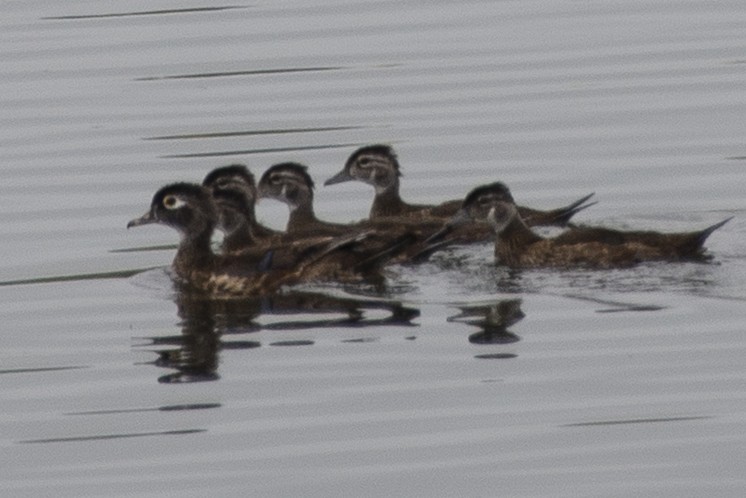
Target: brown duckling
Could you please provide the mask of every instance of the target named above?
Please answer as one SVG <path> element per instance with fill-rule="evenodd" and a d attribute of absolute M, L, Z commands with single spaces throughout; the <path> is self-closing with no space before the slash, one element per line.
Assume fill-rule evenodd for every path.
<path fill-rule="evenodd" d="M 290 243 L 299 237 L 294 238 L 283 232 L 258 232 L 256 228 L 258 224 L 253 217 L 253 213 L 250 207 L 250 203 L 242 189 L 231 186 L 212 189 L 211 194 L 219 213 L 217 228 L 223 232 L 223 241 L 221 245 L 221 252 L 225 254 L 232 253 L 239 253 L 250 249 L 270 246 L 285 243 Z"/>
<path fill-rule="evenodd" d="M 662 233 L 650 231 L 625 231 L 591 227 L 578 227 L 552 238 L 541 237 L 529 228 L 522 219 L 508 188 L 503 184 L 498 182 L 473 189 L 466 197 L 461 209 L 448 226 L 459 225 L 463 220 L 478 219 L 487 220 L 497 235 L 495 246 L 496 260 L 510 267 L 574 267 L 579 266 L 603 268 L 626 267 L 645 261 L 657 261 L 703 260 L 707 258 L 703 245 L 709 235 L 732 218 L 727 219 L 700 231 L 677 233 Z"/>
<path fill-rule="evenodd" d="M 217 226 L 224 234 L 222 249 L 223 253 L 239 252 L 254 248 L 266 248 L 273 245 L 294 243 L 304 238 L 310 237 L 346 235 L 349 231 L 320 232 L 307 230 L 302 233 L 291 233 L 272 230 L 257 222 L 255 214 L 255 205 L 258 195 L 253 176 L 244 165 L 231 165 L 213 170 L 205 178 L 202 184 L 210 190 L 219 212 L 219 221 Z"/>
<path fill-rule="evenodd" d="M 303 236 L 310 234 L 336 236 L 347 235 L 361 231 L 373 232 L 384 241 L 402 237 L 408 234 L 412 237 L 412 244 L 393 261 L 400 262 L 422 261 L 439 249 L 451 244 L 487 240 L 491 232 L 487 223 L 478 228 L 466 227 L 450 234 L 447 239 L 432 244 L 426 243 L 426 239 L 442 227 L 442 221 L 438 219 L 422 220 L 417 221 L 403 217 L 395 217 L 378 220 L 364 220 L 358 223 L 344 224 L 323 221 L 316 217 L 313 207 L 314 183 L 307 171 L 307 167 L 297 163 L 287 162 L 272 166 L 262 176 L 257 187 L 260 198 L 272 198 L 288 205 L 290 212 L 287 227 L 288 235 Z"/>
<path fill-rule="evenodd" d="M 363 147 L 354 152 L 347 161 L 343 169 L 324 183 L 325 186 L 355 180 L 372 185 L 375 189 L 375 195 L 369 216 L 371 220 L 394 216 L 408 217 L 416 219 L 425 217 L 436 218 L 445 221 L 457 213 L 461 206 L 461 200 L 451 200 L 438 205 L 417 205 L 409 204 L 402 200 L 399 191 L 400 166 L 396 155 L 391 146 L 378 144 Z M 585 203 L 595 194 L 590 194 L 566 206 L 548 211 L 537 210 L 525 207 L 518 207 L 519 212 L 526 223 L 530 226 L 546 225 L 565 226 L 576 213 L 596 203 Z"/>
<path fill-rule="evenodd" d="M 287 204 L 290 211 L 286 229 L 288 233 L 302 234 L 307 233 L 322 233 L 326 235 L 337 235 L 348 234 L 353 230 L 357 228 L 349 225 L 329 222 L 321 220 L 315 215 L 313 204 L 314 190 L 315 186 L 306 166 L 293 162 L 286 162 L 273 165 L 264 172 L 258 184 L 258 194 L 260 198 L 270 198 Z"/>
<path fill-rule="evenodd" d="M 255 213 L 255 205 L 257 197 L 257 193 L 254 176 L 244 164 L 233 164 L 214 169 L 204 177 L 202 185 L 209 189 L 219 208 L 219 218 L 218 227 L 224 234 L 222 245 L 223 252 L 235 252 L 259 243 L 277 241 L 282 233 L 266 227 L 257 221 Z"/>
<path fill-rule="evenodd" d="M 218 221 L 218 208 L 208 189 L 196 184 L 176 183 L 160 188 L 153 197 L 149 211 L 139 218 L 129 221 L 127 228 L 159 222 L 180 232 L 181 240 L 171 268 L 179 284 L 218 297 L 262 295 L 274 292 L 282 286 L 311 281 L 332 280 L 354 282 L 379 277 L 377 271 L 402 242 L 394 241 L 388 248 L 370 247 L 365 244 L 366 233 L 337 238 L 325 237 L 309 238 L 289 244 L 249 248 L 238 254 L 217 255 L 211 251 L 210 240 Z"/>

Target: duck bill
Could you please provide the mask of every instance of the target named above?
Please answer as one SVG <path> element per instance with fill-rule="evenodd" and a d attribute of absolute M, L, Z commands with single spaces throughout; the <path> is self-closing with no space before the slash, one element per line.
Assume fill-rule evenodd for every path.
<path fill-rule="evenodd" d="M 351 181 L 355 179 L 345 170 L 342 170 L 324 182 L 324 186 L 328 186 L 331 185 Z"/>
<path fill-rule="evenodd" d="M 451 219 L 444 224 L 442 228 L 426 239 L 426 243 L 430 244 L 441 241 L 443 239 L 460 226 L 461 226 L 471 221 L 470 217 L 465 210 L 462 209 L 455 214 Z"/>
<path fill-rule="evenodd" d="M 154 217 L 151 211 L 149 211 L 142 216 L 129 221 L 127 224 L 127 229 L 134 227 L 149 224 L 157 223 L 158 220 Z"/>

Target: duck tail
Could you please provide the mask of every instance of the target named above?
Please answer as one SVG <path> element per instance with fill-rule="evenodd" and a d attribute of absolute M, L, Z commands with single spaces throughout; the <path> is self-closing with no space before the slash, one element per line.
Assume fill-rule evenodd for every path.
<path fill-rule="evenodd" d="M 679 237 L 678 242 L 675 243 L 675 251 L 678 256 L 685 259 L 691 258 L 698 259 L 702 258 L 709 259 L 709 257 L 705 256 L 703 246 L 705 242 L 712 233 L 732 219 L 734 217 L 730 217 L 719 222 L 700 231 L 685 233 L 681 235 L 673 235 L 673 237 Z"/>
<path fill-rule="evenodd" d="M 733 219 L 733 215 L 697 233 L 695 241 L 697 247 L 702 247 L 702 246 L 710 235 L 716 230 L 724 225 L 728 222 Z"/>
<path fill-rule="evenodd" d="M 598 203 L 598 201 L 595 201 L 586 203 L 589 199 L 595 195 L 595 193 L 591 193 L 564 207 L 554 210 L 554 224 L 561 226 L 567 225 L 572 217 L 579 212 Z"/>

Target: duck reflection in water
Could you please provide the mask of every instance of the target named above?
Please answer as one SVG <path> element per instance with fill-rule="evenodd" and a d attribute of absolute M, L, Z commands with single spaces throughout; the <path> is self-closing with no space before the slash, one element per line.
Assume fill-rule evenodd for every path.
<path fill-rule="evenodd" d="M 469 335 L 469 342 L 476 344 L 507 344 L 519 341 L 520 337 L 506 329 L 523 319 L 525 315 L 521 308 L 521 299 L 505 299 L 490 304 L 470 305 L 458 307 L 461 312 L 448 318 L 448 322 L 460 322 L 479 327 L 483 330 Z"/>
<path fill-rule="evenodd" d="M 182 383 L 212 381 L 218 380 L 219 353 L 223 350 L 254 349 L 262 346 L 261 341 L 236 339 L 243 334 L 265 331 L 291 331 L 336 328 L 347 328 L 352 329 L 375 326 L 417 326 L 411 321 L 420 315 L 420 310 L 405 306 L 396 301 L 333 296 L 320 293 L 296 291 L 263 297 L 239 299 L 211 299 L 200 293 L 184 291 L 177 292 L 175 300 L 182 334 L 149 338 L 148 348 L 158 347 L 154 350 L 159 356 L 152 364 L 177 371 L 158 378 L 159 383 Z M 297 319 L 286 320 L 263 324 L 256 320 L 263 315 L 296 315 Z M 287 341 L 277 340 L 267 344 L 276 346 L 311 345 L 313 341 Z M 386 315 L 379 318 L 365 317 L 368 311 L 384 311 Z M 311 315 L 328 315 L 322 318 Z"/>

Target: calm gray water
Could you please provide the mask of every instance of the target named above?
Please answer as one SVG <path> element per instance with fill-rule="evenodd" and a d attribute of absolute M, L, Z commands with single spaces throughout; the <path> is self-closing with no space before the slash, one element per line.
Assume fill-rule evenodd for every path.
<path fill-rule="evenodd" d="M 741 1 L 480 2 L 298 1 L 237 4 L 77 1 L 4 1 L 0 27 L 0 255 L 0 320 L 0 494 L 13 497 L 154 496 L 743 496 L 746 492 L 746 200 L 746 118 L 746 4 Z M 521 204 L 548 209 L 595 191 L 599 204 L 577 216 L 580 222 L 675 231 L 701 228 L 732 215 L 736 217 L 708 240 L 712 264 L 655 264 L 624 271 L 508 272 L 492 264 L 490 247 L 454 248 L 415 268 L 392 268 L 386 293 L 328 287 L 296 289 L 272 298 L 224 304 L 174 294 L 164 269 L 173 258 L 173 249 L 139 250 L 175 244 L 177 234 L 161 226 L 125 231 L 126 221 L 144 212 L 155 189 L 174 180 L 198 181 L 214 166 L 245 161 L 257 175 L 276 161 L 306 162 L 318 185 L 338 170 L 357 145 L 392 142 L 402 159 L 404 198 L 424 203 L 459 197 L 480 183 L 503 179 Z M 367 214 L 373 191 L 362 183 L 317 188 L 317 215 L 335 221 L 357 220 Z M 267 201 L 258 206 L 259 216 L 271 226 L 282 227 L 288 214 L 283 206 Z"/>

